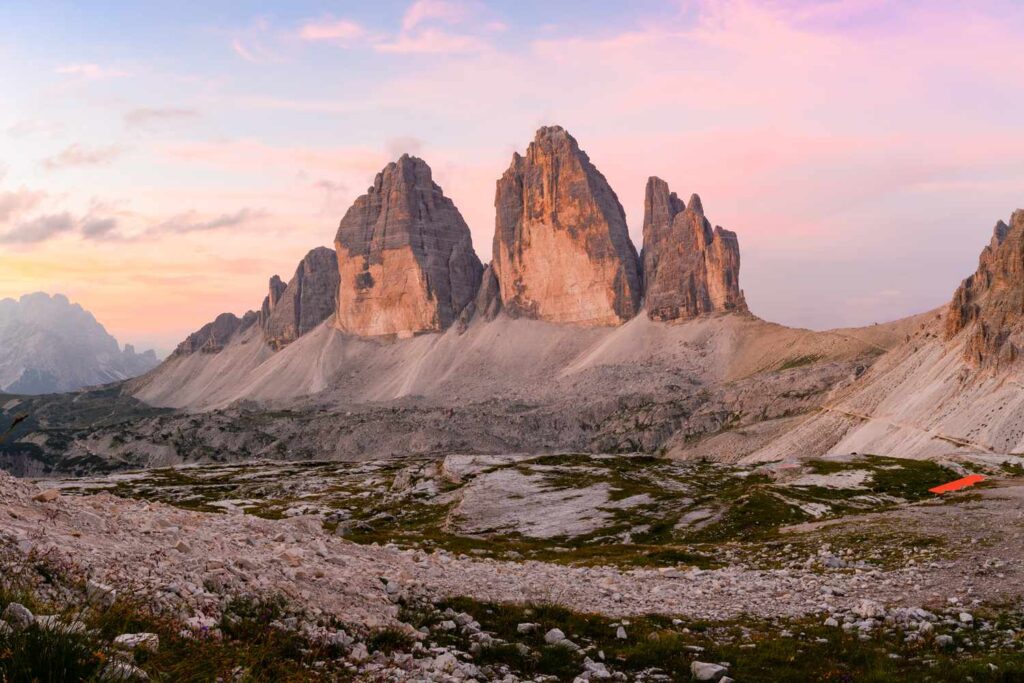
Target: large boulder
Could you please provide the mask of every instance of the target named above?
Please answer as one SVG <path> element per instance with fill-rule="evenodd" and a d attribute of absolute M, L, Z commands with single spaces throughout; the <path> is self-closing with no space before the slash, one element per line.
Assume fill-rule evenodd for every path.
<path fill-rule="evenodd" d="M 511 165 L 496 184 L 496 228 L 493 246 L 493 264 L 504 308 L 510 315 L 594 326 L 619 324 L 634 316 L 639 308 L 641 290 L 638 257 L 628 235 L 624 212 L 614 191 L 567 131 L 557 126 L 540 128 L 524 157 L 514 153 Z"/>
<path fill-rule="evenodd" d="M 1009 225 L 1001 220 L 996 224 L 990 244 L 980 254 L 978 270 L 962 282 L 949 306 L 946 322 L 947 339 L 965 334 L 964 355 L 974 365 L 990 367 L 1009 364 L 1017 360 L 1024 342 L 1024 210 L 1019 209 L 1012 214 Z"/>
<path fill-rule="evenodd" d="M 330 316 L 335 310 L 339 279 L 338 264 L 335 251 L 325 247 L 319 247 L 310 251 L 300 262 L 292 279 L 275 297 L 275 280 L 270 280 L 271 292 L 264 304 L 265 308 L 271 302 L 270 313 L 264 326 L 265 339 L 272 348 L 278 350 L 310 331 Z"/>
<path fill-rule="evenodd" d="M 700 198 L 695 193 L 685 205 L 661 178 L 650 177 L 646 187 L 642 258 L 644 287 L 644 307 L 651 318 L 657 320 L 689 319 L 706 313 L 730 311 L 746 311 L 746 304 L 739 283 L 740 254 L 736 233 L 712 226 L 705 216 Z"/>
<path fill-rule="evenodd" d="M 364 195 L 358 198 L 342 219 L 335 240 L 340 282 L 338 293 L 336 325 L 343 331 L 364 336 L 396 335 L 400 337 L 446 329 L 475 297 L 480 283 L 483 267 L 473 248 L 469 229 L 455 205 L 433 181 L 430 167 L 421 159 L 404 154 L 398 161 L 387 165 Z"/>

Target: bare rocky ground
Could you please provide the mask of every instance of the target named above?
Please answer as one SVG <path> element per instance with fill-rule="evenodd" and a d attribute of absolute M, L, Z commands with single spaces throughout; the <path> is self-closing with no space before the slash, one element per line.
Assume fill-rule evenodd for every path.
<path fill-rule="evenodd" d="M 1018 460 L 938 464 L 875 458 L 847 458 L 749 469 L 616 456 L 453 456 L 439 463 L 288 464 L 274 463 L 169 469 L 36 484 L 0 475 L 0 536 L 13 564 L 57 566 L 173 615 L 191 628 L 216 634 L 235 595 L 282 596 L 298 613 L 292 626 L 315 640 L 333 639 L 344 647 L 336 668 L 322 661 L 317 671 L 369 680 L 552 679 L 688 680 L 703 670 L 692 662 L 725 666 L 737 680 L 788 680 L 774 657 L 815 658 L 815 648 L 877 655 L 894 676 L 926 669 L 935 681 L 959 671 L 994 680 L 1021 667 L 1019 610 L 1024 513 Z M 967 468 L 995 475 L 984 488 L 935 500 L 926 490 Z M 382 633 L 392 633 L 402 647 L 381 648 Z M 812 678 L 803 660 L 788 669 Z M 669 648 L 653 657 L 652 644 Z M 541 502 L 547 514 L 530 512 Z"/>

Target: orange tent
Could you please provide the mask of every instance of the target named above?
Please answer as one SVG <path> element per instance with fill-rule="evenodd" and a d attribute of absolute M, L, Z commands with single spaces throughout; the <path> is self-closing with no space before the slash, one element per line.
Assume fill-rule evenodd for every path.
<path fill-rule="evenodd" d="M 940 494 L 960 490 L 971 486 L 985 479 L 983 475 L 975 474 L 929 489 L 929 491 L 936 494 Z"/>

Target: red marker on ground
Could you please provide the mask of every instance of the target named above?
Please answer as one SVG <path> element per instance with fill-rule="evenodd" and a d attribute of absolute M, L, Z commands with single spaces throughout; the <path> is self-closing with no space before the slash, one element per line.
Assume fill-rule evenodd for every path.
<path fill-rule="evenodd" d="M 983 475 L 975 474 L 929 489 L 929 491 L 936 494 L 940 494 L 960 490 L 971 486 L 985 479 Z"/>

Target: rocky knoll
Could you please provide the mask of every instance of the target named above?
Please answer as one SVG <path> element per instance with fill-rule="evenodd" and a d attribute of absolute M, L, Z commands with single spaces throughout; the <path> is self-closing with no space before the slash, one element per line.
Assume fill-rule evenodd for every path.
<path fill-rule="evenodd" d="M 661 178 L 650 177 L 646 187 L 642 258 L 645 307 L 649 316 L 655 320 L 689 319 L 705 313 L 728 311 L 746 311 L 746 304 L 738 282 L 740 259 L 738 241 L 735 233 L 719 227 L 712 228 L 705 216 L 700 198 L 694 193 L 686 206 Z"/>
<path fill-rule="evenodd" d="M 265 340 L 273 349 L 278 350 L 314 328 L 329 317 L 334 312 L 339 279 L 337 259 L 334 251 L 325 247 L 319 247 L 312 250 L 301 260 L 293 277 L 272 304 L 270 314 L 264 325 Z M 265 308 L 275 293 L 275 282 L 272 278 L 270 294 L 264 304 Z M 280 279 L 275 276 L 278 284 Z"/>
<path fill-rule="evenodd" d="M 404 155 L 396 162 L 390 163 L 376 176 L 373 186 L 355 201 L 341 221 L 335 241 L 340 279 L 337 307 L 337 326 L 343 331 L 362 336 L 394 335 L 408 337 L 418 333 L 443 330 L 452 324 L 476 295 L 483 268 L 473 249 L 469 228 L 454 204 L 433 181 L 431 170 L 422 159 Z"/>
<path fill-rule="evenodd" d="M 1007 364 L 1016 360 L 1024 343 L 1022 336 L 1024 329 L 1024 209 L 1013 212 L 1009 225 L 1000 220 L 996 225 L 990 244 L 982 250 L 977 271 L 962 282 L 953 297 L 946 320 L 946 337 L 951 338 L 962 333 L 968 335 L 964 352 L 967 360 L 978 366 L 994 366 Z"/>
<path fill-rule="evenodd" d="M 524 156 L 515 153 L 510 167 L 498 181 L 496 196 L 496 228 L 493 247 L 494 266 L 504 308 L 512 315 L 562 323 L 575 323 L 597 326 L 620 324 L 638 313 L 641 293 L 638 257 L 628 235 L 624 212 L 614 191 L 567 131 L 557 126 L 540 128 Z"/>

